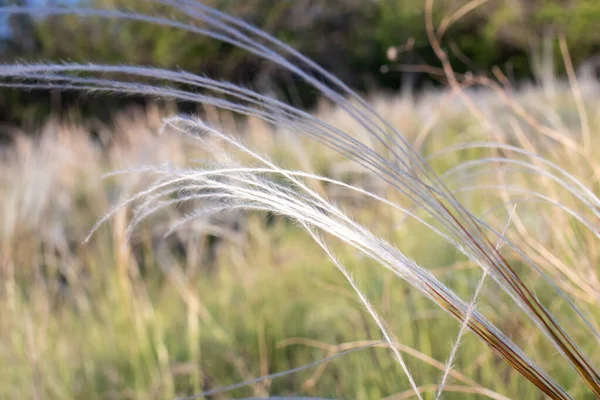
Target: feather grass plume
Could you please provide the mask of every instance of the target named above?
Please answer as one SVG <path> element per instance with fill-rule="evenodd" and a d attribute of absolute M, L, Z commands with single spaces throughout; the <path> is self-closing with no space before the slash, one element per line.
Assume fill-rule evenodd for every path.
<path fill-rule="evenodd" d="M 244 22 L 198 2 L 186 0 L 152 0 L 157 4 L 170 8 L 175 16 L 147 15 L 134 12 L 73 7 L 0 7 L 1 14 L 29 13 L 36 15 L 75 15 L 82 18 L 107 18 L 136 21 L 179 29 L 213 38 L 243 49 L 292 72 L 346 112 L 357 124 L 368 141 L 362 140 L 288 104 L 240 86 L 185 72 L 139 66 L 67 63 L 63 64 L 38 63 L 0 66 L 1 86 L 28 89 L 53 89 L 138 94 L 204 103 L 239 114 L 258 118 L 311 138 L 337 151 L 375 174 L 398 192 L 413 207 L 406 207 L 341 182 L 279 167 L 232 138 L 198 119 L 175 117 L 166 121 L 166 125 L 189 135 L 205 145 L 212 139 L 217 138 L 254 159 L 260 166 L 244 166 L 233 159 L 201 169 L 188 169 L 152 167 L 146 171 L 159 177 L 154 184 L 109 212 L 94 229 L 125 205 L 136 204 L 130 231 L 139 223 L 166 207 L 184 202 L 196 202 L 197 212 L 188 216 L 181 223 L 206 215 L 239 209 L 274 212 L 296 221 L 314 238 L 341 271 L 345 270 L 328 248 L 324 235 L 338 239 L 357 249 L 412 285 L 470 330 L 516 370 L 552 399 L 569 399 L 569 394 L 522 350 L 473 306 L 458 296 L 434 276 L 400 251 L 359 224 L 305 183 L 304 178 L 318 179 L 350 189 L 393 206 L 414 217 L 440 235 L 476 264 L 499 285 L 538 327 L 594 394 L 600 397 L 600 376 L 595 366 L 496 246 L 497 240 L 504 240 L 508 248 L 519 254 L 524 264 L 546 281 L 586 328 L 588 340 L 600 341 L 600 334 L 571 298 L 518 246 L 462 205 L 446 182 L 451 177 L 499 164 L 554 182 L 577 199 L 593 215 L 589 218 L 538 192 L 524 193 L 568 211 L 597 236 L 600 201 L 594 193 L 565 170 L 528 151 L 498 143 L 473 143 L 445 150 L 449 152 L 478 147 L 489 147 L 528 156 L 530 161 L 490 158 L 468 161 L 439 176 L 411 144 L 358 95 L 331 74 L 289 46 Z M 390 344 L 395 342 L 348 274 L 344 273 Z M 420 393 L 399 352 L 394 354 L 402 366 L 416 393 Z M 427 213 L 428 219 L 420 218 L 414 210 Z M 177 15 L 185 16 L 186 22 L 175 19 Z"/>

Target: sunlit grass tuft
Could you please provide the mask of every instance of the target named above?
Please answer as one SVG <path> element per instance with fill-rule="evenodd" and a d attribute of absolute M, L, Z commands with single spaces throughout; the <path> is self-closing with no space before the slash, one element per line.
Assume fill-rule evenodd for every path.
<path fill-rule="evenodd" d="M 596 247 L 600 201 L 596 195 L 598 166 L 592 151 L 597 123 L 586 114 L 586 97 L 574 78 L 558 100 L 526 90 L 516 96 L 485 76 L 458 76 L 450 68 L 431 19 L 431 0 L 426 28 L 452 90 L 406 107 L 423 115 L 419 120 L 396 122 L 398 104 L 379 111 L 331 75 L 283 43 L 234 18 L 194 1 L 156 0 L 174 11 L 172 17 L 70 7 L 2 7 L 0 12 L 111 18 L 174 27 L 214 38 L 250 51 L 297 75 L 335 105 L 334 112 L 309 113 L 245 88 L 184 72 L 135 66 L 83 64 L 0 65 L 1 85 L 26 89 L 61 89 L 139 94 L 204 103 L 208 117 L 236 114 L 249 117 L 247 141 L 224 125 L 193 117 L 148 115 L 150 130 L 122 132 L 106 152 L 71 133 L 45 135 L 41 142 L 25 141 L 15 156 L 5 156 L 2 252 L 4 354 L 14 368 L 2 375 L 7 395 L 63 397 L 197 398 L 228 393 L 257 396 L 279 394 L 366 398 L 422 396 L 422 392 L 440 396 L 533 397 L 536 390 L 558 400 L 600 393 L 600 380 L 595 365 L 598 358 L 598 279 Z M 103 214 L 86 238 L 83 227 L 92 228 L 90 217 Z M 343 343 L 367 344 L 348 354 Z M 575 111 L 580 125 L 560 114 Z M 531 93 L 546 104 L 547 108 L 529 100 Z M 568 53 L 563 40 L 560 45 L 568 67 Z M 469 90 L 470 86 L 483 86 L 484 92 Z"/>

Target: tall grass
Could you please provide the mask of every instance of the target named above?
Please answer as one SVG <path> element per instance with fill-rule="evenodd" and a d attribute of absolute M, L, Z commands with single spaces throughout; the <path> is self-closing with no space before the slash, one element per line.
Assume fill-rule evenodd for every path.
<path fill-rule="evenodd" d="M 2 7 L 0 12 L 124 19 L 178 28 L 230 43 L 292 72 L 321 93 L 349 123 L 349 128 L 243 87 L 184 72 L 137 66 L 86 64 L 33 64 L 0 66 L 1 85 L 26 89 L 61 89 L 140 94 L 195 102 L 248 117 L 315 141 L 349 159 L 384 189 L 377 193 L 319 173 L 312 164 L 311 153 L 296 154 L 301 164 L 293 169 L 271 160 L 217 125 L 187 115 L 164 118 L 162 129 L 179 132 L 202 152 L 204 160 L 194 167 L 152 164 L 123 171 L 155 179 L 117 202 L 91 231 L 99 235 L 102 224 L 113 219 L 114 255 L 119 283 L 112 303 L 121 308 L 121 300 L 150 297 L 150 291 L 133 294 L 136 289 L 129 283 L 132 248 L 122 245 L 151 217 L 176 207 L 189 210 L 165 228 L 167 236 L 190 224 L 234 211 L 261 212 L 284 216 L 306 232 L 340 272 L 373 321 L 403 374 L 398 376 L 419 399 L 424 388 L 400 343 L 406 338 L 395 333 L 354 276 L 343 257 L 341 243 L 354 249 L 371 273 L 403 281 L 459 322 L 456 340 L 441 367 L 440 383 L 432 388 L 436 398 L 455 388 L 448 378 L 458 379 L 452 368 L 467 330 L 546 396 L 556 399 L 572 399 L 572 391 L 600 396 L 600 378 L 596 369 L 598 333 L 597 324 L 598 283 L 595 245 L 598 235 L 597 163 L 591 150 L 594 141 L 580 86 L 570 79 L 581 128 L 574 132 L 560 125 L 565 117 L 553 114 L 554 107 L 537 108 L 515 98 L 495 81 L 483 76 L 459 76 L 452 71 L 440 41 L 445 29 L 433 27 L 433 1 L 428 1 L 427 28 L 451 90 L 449 102 L 462 101 L 476 133 L 457 130 L 466 140 L 430 138 L 427 124 L 416 137 L 408 138 L 370 104 L 329 73 L 282 42 L 233 17 L 194 1 L 154 0 L 172 11 L 169 17 L 120 11 L 65 7 Z M 449 252 L 464 264 L 478 266 L 482 273 L 468 290 L 450 277 L 441 278 L 403 242 L 412 235 L 437 245 L 424 252 Z M 197 298 L 186 277 L 169 269 L 167 274 L 184 300 L 191 316 L 214 328 L 222 346 L 235 348 L 235 341 Z M 386 210 L 395 222 L 387 232 L 377 221 L 351 215 L 329 197 L 334 189 Z M 147 354 L 140 357 L 141 365 L 156 350 L 156 368 L 161 377 L 169 376 L 169 352 L 160 345 L 163 328 L 159 325 L 150 332 L 140 327 L 140 339 L 148 343 Z M 5 246 L 8 296 L 17 300 L 14 255 L 17 222 L 7 223 Z M 490 112 L 469 86 L 484 86 L 504 104 Z M 18 218 L 40 218 L 39 208 L 16 199 L 10 204 L 28 210 Z M 200 358 L 196 344 L 201 326 L 190 323 L 189 341 L 194 359 Z M 473 381 L 468 386 L 475 394 L 499 397 Z M 221 392 L 217 389 L 206 390 L 197 375 L 198 398 Z M 160 378 L 166 394 L 176 392 L 174 381 Z M 493 308 L 482 311 L 481 298 L 489 291 Z M 247 383 L 261 384 L 275 377 L 262 368 L 263 380 L 249 379 Z M 37 353 L 35 333 L 28 333 L 31 357 Z M 82 279 L 75 269 L 60 272 L 72 280 Z M 414 231 L 398 241 L 396 230 L 407 227 Z M 432 124 L 444 125 L 444 116 L 432 113 Z M 555 377 L 563 362 L 572 373 Z M 536 332 L 534 347 L 521 334 Z M 550 363 L 539 353 L 549 351 L 557 353 Z M 127 313 L 143 327 L 145 317 Z M 514 317 L 516 328 L 501 326 Z M 432 150 L 426 159 L 422 147 L 426 144 Z M 563 55 L 569 66 L 567 48 L 562 42 Z M 27 189 L 33 192 L 45 189 L 37 185 Z M 290 138 L 289 148 L 298 143 Z M 384 268 L 371 272 L 376 265 Z"/>

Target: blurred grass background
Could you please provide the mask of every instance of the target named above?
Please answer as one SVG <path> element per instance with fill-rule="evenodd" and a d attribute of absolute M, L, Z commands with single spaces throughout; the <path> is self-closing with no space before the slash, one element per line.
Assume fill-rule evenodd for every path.
<path fill-rule="evenodd" d="M 157 135 L 167 111 L 157 107 L 122 112 L 108 132 L 96 127 L 99 139 L 91 139 L 88 125 L 50 120 L 37 135 L 17 134 L 14 147 L 4 148 L 0 177 L 2 276 L 0 319 L 0 392 L 1 398 L 160 399 L 189 394 L 300 366 L 380 338 L 377 329 L 340 274 L 302 230 L 283 218 L 250 213 L 199 221 L 163 239 L 170 223 L 185 215 L 186 209 L 172 209 L 137 229 L 130 242 L 125 241 L 129 210 L 125 209 L 86 244 L 81 242 L 97 219 L 113 205 L 147 184 L 142 174 L 102 179 L 104 173 L 124 168 L 170 162 L 181 166 L 208 156 L 176 133 Z M 502 227 L 513 204 L 519 204 L 507 236 L 520 243 L 568 293 L 580 299 L 592 316 L 598 316 L 597 248 L 594 240 L 582 231 L 577 222 L 554 207 L 521 201 L 520 192 L 474 189 L 456 194 L 470 209 Z M 340 245 L 336 249 L 397 336 L 418 383 L 432 396 L 460 325 L 387 271 Z M 332 398 L 410 398 L 414 395 L 386 348 L 372 348 L 346 355 L 321 366 L 218 396 L 313 395 Z M 391 241 L 462 296 L 472 293 L 480 277 L 480 269 L 464 260 L 451 246 L 402 213 L 327 185 L 324 193 L 375 233 Z M 419 101 L 376 96 L 370 102 L 428 156 L 461 143 L 488 140 L 475 117 L 448 91 L 427 92 Z M 251 119 L 240 125 L 227 114 L 205 109 L 211 123 L 227 131 L 235 129 L 247 143 L 286 167 L 300 168 L 353 183 L 402 202 L 386 186 L 326 148 Z M 486 346 L 468 334 L 459 352 L 445 398 L 541 398 L 534 387 L 497 358 Z M 558 163 L 591 187 L 597 189 L 598 162 L 592 164 L 568 146 L 546 138 L 516 115 L 494 92 L 468 91 L 469 95 L 485 112 L 486 118 L 505 134 L 504 143 L 534 143 L 540 154 Z M 489 285 L 483 294 L 478 307 L 576 396 L 585 394 L 572 370 L 560 361 L 535 328 L 522 319 L 499 288 Z M 570 87 L 558 81 L 552 98 L 539 87 L 522 88 L 510 97 L 547 127 L 577 137 L 580 127 Z M 555 184 L 491 166 L 446 181 L 457 188 L 502 184 L 553 194 L 565 204 L 576 206 Z M 439 174 L 461 162 L 494 155 L 495 149 L 470 149 L 431 160 Z M 353 126 L 335 109 L 323 104 L 316 115 L 350 132 Z M 600 85 L 585 81 L 583 96 L 589 111 L 599 107 Z M 590 128 L 596 144 L 600 118 L 590 113 Z M 541 296 L 550 291 L 540 282 L 533 284 Z M 598 348 L 589 342 L 588 354 L 598 356 Z M 576 277 L 567 279 L 562 266 Z"/>
<path fill-rule="evenodd" d="M 81 243 L 95 223 L 112 206 L 146 185 L 149 178 L 135 174 L 102 179 L 106 172 L 168 162 L 184 166 L 209 156 L 176 133 L 158 135 L 163 120 L 177 105 L 149 103 L 146 99 L 93 98 L 65 93 L 26 93 L 2 89 L 0 97 L 0 116 L 9 144 L 0 148 L 0 398 L 99 399 L 164 399 L 196 393 L 303 365 L 380 339 L 379 332 L 343 278 L 301 228 L 277 216 L 246 213 L 199 221 L 165 238 L 163 233 L 189 210 L 174 208 L 138 228 L 127 242 L 126 231 L 131 209 L 124 209 L 85 244 Z M 503 82 L 502 95 L 489 89 L 468 89 L 468 95 L 480 108 L 497 136 L 490 137 L 478 119 L 441 84 L 424 89 L 424 82 L 437 82 L 439 75 L 406 75 L 401 66 L 437 65 L 426 40 L 421 2 L 313 1 L 306 3 L 258 0 L 208 2 L 272 32 L 369 95 L 369 102 L 427 156 L 440 174 L 459 164 L 484 157 L 532 158 L 493 148 L 475 148 L 438 154 L 459 144 L 493 140 L 527 149 L 560 165 L 597 193 L 600 166 L 593 152 L 598 143 L 600 85 L 580 68 L 581 97 L 587 118 L 583 120 L 575 89 L 564 80 L 557 36 L 566 38 L 576 67 L 592 66 L 598 43 L 593 27 L 600 18 L 600 4 L 595 1 L 440 1 L 435 15 L 439 24 L 470 3 L 479 5 L 444 34 L 453 65 L 459 73 L 485 73 Z M 336 108 L 315 99 L 288 76 L 240 52 L 204 38 L 122 22 L 91 21 L 83 25 L 75 19 L 34 19 L 21 16 L 10 18 L 1 53 L 2 60 L 74 60 L 148 64 L 188 70 L 281 93 L 298 104 L 312 105 L 314 114 L 349 133 L 358 134 L 358 128 Z M 518 205 L 507 231 L 563 290 L 582 303 L 587 315 L 597 327 L 599 286 L 597 240 L 571 216 L 552 206 L 531 201 L 530 191 L 537 191 L 570 206 L 583 215 L 591 213 L 556 184 L 492 163 L 446 178 L 466 207 L 496 226 L 505 226 L 514 205 Z M 400 341 L 415 378 L 430 399 L 434 395 L 460 325 L 397 278 L 340 244 L 336 249 Z M 351 399 L 414 398 L 396 362 L 382 345 L 348 354 L 320 366 L 212 397 L 299 395 Z M 449 245 L 397 211 L 326 184 L 319 189 L 375 233 L 384 237 L 428 269 L 465 299 L 472 294 L 482 273 Z M 253 119 L 241 121 L 209 107 L 193 107 L 212 124 L 240 137 L 253 148 L 285 166 L 336 178 L 403 202 L 383 182 L 324 147 Z M 533 386 L 495 356 L 486 346 L 468 334 L 459 350 L 445 398 L 543 399 Z M 547 369 L 575 398 L 586 398 L 575 374 L 510 303 L 503 292 L 490 284 L 479 303 L 480 310 Z M 143 9 L 146 3 L 100 0 L 91 3 Z M 541 298 L 551 292 L 532 275 L 532 285 Z M 583 349 L 596 361 L 600 350 L 591 342 Z M 587 132 L 590 146 L 580 145 Z"/>

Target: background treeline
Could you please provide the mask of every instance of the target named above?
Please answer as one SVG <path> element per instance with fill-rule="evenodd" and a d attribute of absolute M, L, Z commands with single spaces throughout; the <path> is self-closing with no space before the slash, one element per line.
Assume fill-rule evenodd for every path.
<path fill-rule="evenodd" d="M 309 56 L 358 90 L 416 88 L 432 79 L 423 74 L 406 73 L 406 65 L 437 65 L 427 39 L 424 20 L 424 1 L 400 0 L 210 0 L 204 2 L 247 20 L 278 37 Z M 264 90 L 274 90 L 306 106 L 313 100 L 311 92 L 294 82 L 292 77 L 242 51 L 209 38 L 168 28 L 158 28 L 150 24 L 101 19 L 87 19 L 83 22 L 74 17 L 31 18 L 25 15 L 13 15 L 1 20 L 3 36 L 0 51 L 1 61 L 54 60 L 152 65 L 167 68 L 180 68 L 193 72 L 248 85 Z M 457 71 L 488 71 L 496 65 L 512 80 L 534 77 L 537 68 L 535 60 L 546 44 L 546 54 L 558 53 L 552 38 L 565 34 L 576 66 L 593 57 L 600 46 L 600 37 L 597 33 L 600 16 L 600 0 L 498 0 L 469 2 L 465 0 L 436 0 L 434 14 L 437 21 L 452 21 L 471 5 L 480 5 L 449 26 L 442 39 Z M 105 117 L 128 102 L 140 102 L 144 99 L 120 99 L 115 96 L 85 96 L 67 93 L 30 93 L 3 89 L 0 93 L 0 122 L 11 124 L 33 123 L 52 113 L 76 109 L 85 116 Z M 174 11 L 150 1 L 114 0 L 69 0 L 70 5 L 111 7 L 169 17 Z M 0 5 L 26 5 L 28 0 L 0 0 Z M 391 46 L 399 46 L 397 58 L 391 63 L 389 58 Z M 560 74 L 560 57 L 554 61 Z"/>

